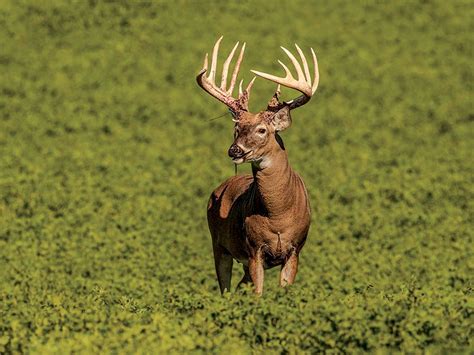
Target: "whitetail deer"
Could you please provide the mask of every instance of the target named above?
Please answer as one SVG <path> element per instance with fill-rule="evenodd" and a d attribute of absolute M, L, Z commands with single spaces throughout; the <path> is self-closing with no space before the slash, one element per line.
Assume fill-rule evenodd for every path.
<path fill-rule="evenodd" d="M 319 73 L 315 52 L 311 49 L 314 65 L 314 77 L 312 82 L 307 61 L 301 49 L 296 45 L 303 67 L 288 49 L 282 48 L 294 65 L 298 78 L 294 78 L 289 69 L 279 60 L 286 73 L 284 78 L 252 70 L 255 75 L 274 82 L 278 84 L 277 89 L 265 110 L 255 114 L 249 112 L 248 103 L 250 91 L 256 77 L 252 80 L 244 92 L 240 81 L 238 98 L 233 98 L 232 94 L 243 57 L 246 43 L 243 44 L 228 87 L 227 82 L 228 69 L 239 43 L 235 45 L 223 65 L 221 86 L 215 84 L 217 60 L 221 36 L 213 48 L 211 65 L 208 77 L 208 55 L 206 54 L 203 68 L 197 76 L 197 82 L 205 91 L 228 106 L 235 122 L 234 141 L 227 152 L 235 164 L 252 162 L 252 175 L 238 175 L 230 178 L 219 186 L 211 195 L 207 212 L 209 228 L 211 233 L 216 272 L 221 292 L 230 291 L 233 259 L 243 264 L 244 275 L 239 284 L 253 282 L 255 292 L 260 295 L 263 291 L 264 269 L 282 265 L 280 276 L 280 285 L 285 286 L 293 283 L 297 272 L 298 256 L 306 240 L 310 225 L 310 209 L 308 196 L 303 180 L 290 167 L 283 142 L 278 133 L 289 127 L 291 123 L 290 111 L 308 102 L 316 90 L 319 82 Z M 299 91 L 302 95 L 293 100 L 286 102 L 279 102 L 280 85 Z"/>

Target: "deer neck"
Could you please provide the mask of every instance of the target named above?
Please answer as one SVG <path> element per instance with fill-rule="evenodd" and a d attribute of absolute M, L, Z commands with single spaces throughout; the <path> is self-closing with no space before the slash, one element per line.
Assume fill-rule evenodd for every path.
<path fill-rule="evenodd" d="M 251 165 L 254 178 L 256 191 L 255 196 L 256 201 L 256 206 L 262 206 L 270 217 L 278 216 L 288 211 L 288 207 L 291 206 L 295 196 L 294 190 L 296 187 L 295 174 L 289 164 L 287 154 L 284 149 L 278 149 L 269 156 L 264 158 L 260 163 Z"/>

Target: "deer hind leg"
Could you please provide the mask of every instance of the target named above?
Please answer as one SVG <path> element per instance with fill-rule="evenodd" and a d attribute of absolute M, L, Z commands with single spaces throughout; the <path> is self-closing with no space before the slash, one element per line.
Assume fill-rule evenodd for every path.
<path fill-rule="evenodd" d="M 280 274 L 280 286 L 283 287 L 293 284 L 293 283 L 295 279 L 298 267 L 298 256 L 295 250 L 292 250 L 291 254 L 282 267 Z"/>
<path fill-rule="evenodd" d="M 252 280 L 250 274 L 249 268 L 247 266 L 243 265 L 244 276 L 243 277 L 240 281 L 237 286 L 237 290 L 238 289 L 244 284 L 246 284 L 252 282 Z"/>
<path fill-rule="evenodd" d="M 219 285 L 222 295 L 226 290 L 230 292 L 232 272 L 233 260 L 231 254 L 227 250 L 217 245 L 213 249 L 214 253 L 215 267 Z"/>
<path fill-rule="evenodd" d="M 249 271 L 251 279 L 254 285 L 254 291 L 257 295 L 261 295 L 263 291 L 264 275 L 263 257 L 262 248 L 258 248 L 254 256 L 253 254 L 249 259 Z"/>

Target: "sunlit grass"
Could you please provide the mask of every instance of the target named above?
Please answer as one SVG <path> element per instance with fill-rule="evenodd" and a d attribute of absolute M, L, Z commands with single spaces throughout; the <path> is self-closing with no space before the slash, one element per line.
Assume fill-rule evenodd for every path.
<path fill-rule="evenodd" d="M 83 1 L 70 2 L 2 1 L 0 11 L 0 353 L 137 352 L 154 353 L 282 351 L 360 351 L 387 348 L 405 351 L 428 349 L 472 351 L 472 254 L 473 148 L 471 3 L 431 1 L 389 3 L 319 2 L 154 2 L 150 3 Z M 277 269 L 267 272 L 263 298 L 257 299 L 248 291 L 219 296 L 205 214 L 209 192 L 235 171 L 225 152 L 232 141 L 232 123 L 228 115 L 215 120 L 227 110 L 197 87 L 195 78 L 204 57 L 220 34 L 224 34 L 223 51 L 228 51 L 236 40 L 248 42 L 242 70 L 244 80 L 251 79 L 250 69 L 281 73 L 276 59 L 285 59 L 279 45 L 316 48 L 322 80 L 313 101 L 293 113 L 293 126 L 283 135 L 292 166 L 305 178 L 314 216 L 295 285 L 288 290 L 277 287 Z M 273 93 L 274 85 L 257 79 L 252 94 L 251 109 L 262 109 Z M 234 285 L 240 276 L 240 264 L 235 264 Z M 287 100 L 295 93 L 284 91 Z"/>

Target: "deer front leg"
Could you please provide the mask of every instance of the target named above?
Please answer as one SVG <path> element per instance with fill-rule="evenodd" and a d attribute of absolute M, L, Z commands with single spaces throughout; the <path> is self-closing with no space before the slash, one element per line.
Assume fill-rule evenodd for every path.
<path fill-rule="evenodd" d="M 295 250 L 292 250 L 290 256 L 282 267 L 280 274 L 280 286 L 283 287 L 293 284 L 294 281 L 296 276 L 298 265 L 298 256 Z"/>
<path fill-rule="evenodd" d="M 244 275 L 240 282 L 238 284 L 236 288 L 237 289 L 238 289 L 244 284 L 246 284 L 252 282 L 252 280 L 250 275 L 249 268 L 248 267 L 244 265 L 243 267 Z"/>
<path fill-rule="evenodd" d="M 263 258 L 263 254 L 261 248 L 258 248 L 255 254 L 249 258 L 249 270 L 250 276 L 254 285 L 254 291 L 257 295 L 261 295 L 263 291 L 264 273 Z"/>
<path fill-rule="evenodd" d="M 233 260 L 232 256 L 228 253 L 226 249 L 216 244 L 213 249 L 214 253 L 215 267 L 219 285 L 221 293 L 222 295 L 226 290 L 230 292 L 232 272 Z"/>

